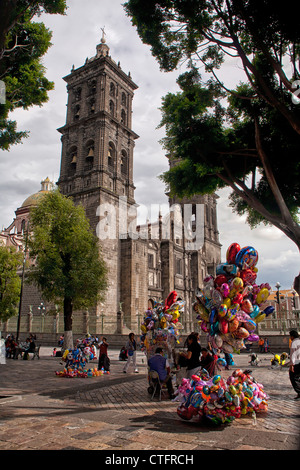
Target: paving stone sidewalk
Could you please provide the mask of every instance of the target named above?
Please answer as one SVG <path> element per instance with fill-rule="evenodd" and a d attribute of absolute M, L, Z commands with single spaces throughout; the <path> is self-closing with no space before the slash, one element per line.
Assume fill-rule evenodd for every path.
<path fill-rule="evenodd" d="M 111 365 L 111 374 L 92 378 L 65 378 L 56 376 L 54 371 L 63 369 L 60 359 L 51 357 L 51 348 L 41 348 L 41 358 L 27 361 L 6 359 L 6 365 L 0 365 L 0 450 L 76 450 L 135 451 L 139 450 L 164 451 L 235 450 L 299 450 L 300 412 L 300 401 L 294 400 L 295 394 L 289 382 L 288 369 L 275 370 L 270 368 L 270 355 L 260 355 L 259 367 L 252 367 L 252 374 L 270 396 L 268 413 L 257 414 L 256 419 L 246 416 L 234 421 L 229 425 L 214 427 L 180 419 L 176 413 L 177 403 L 166 399 L 161 400 L 151 400 L 148 391 L 146 359 L 142 352 L 138 352 L 138 361 L 139 373 L 123 373 L 124 362 L 118 361 L 118 351 L 110 351 Z M 249 356 L 246 354 L 234 355 L 235 368 L 249 368 Z M 227 377 L 232 371 L 223 371 L 222 376 Z M 96 368 L 97 361 L 90 364 Z"/>

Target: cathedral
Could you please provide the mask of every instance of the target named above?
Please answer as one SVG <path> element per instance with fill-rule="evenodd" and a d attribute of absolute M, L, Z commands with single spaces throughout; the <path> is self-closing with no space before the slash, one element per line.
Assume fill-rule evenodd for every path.
<path fill-rule="evenodd" d="M 75 204 L 80 204 L 84 207 L 92 228 L 99 238 L 102 253 L 108 268 L 108 289 L 104 301 L 87 311 L 75 312 L 73 319 L 73 332 L 79 334 L 108 334 L 134 332 L 138 333 L 149 299 L 163 300 L 175 289 L 179 297 L 185 301 L 185 310 L 181 320 L 186 333 L 195 329 L 197 324 L 192 307 L 196 287 L 201 287 L 205 276 L 214 274 L 221 257 L 221 248 L 217 226 L 217 196 L 213 194 L 193 197 L 187 201 L 169 197 L 170 212 L 164 216 L 158 213 L 156 221 L 137 226 L 136 215 L 138 204 L 135 200 L 133 174 L 135 140 L 139 137 L 132 128 L 132 105 L 135 91 L 138 87 L 133 81 L 112 58 L 103 34 L 101 41 L 96 48 L 96 56 L 86 60 L 85 65 L 71 71 L 65 78 L 68 96 L 66 124 L 58 129 L 61 135 L 62 148 L 59 180 L 57 184 L 62 194 L 72 197 Z M 21 209 L 30 207 L 37 198 L 32 196 L 16 211 L 17 219 L 0 236 L 0 243 L 11 244 L 14 238 L 18 244 L 24 233 L 24 220 Z M 31 332 L 35 329 L 32 317 L 39 314 L 42 297 L 34 296 L 30 290 L 33 286 L 25 286 L 22 307 L 22 318 L 31 312 Z M 46 305 L 45 310 L 52 313 L 52 319 L 42 325 L 53 333 L 63 332 L 63 313 L 56 307 Z M 47 178 L 42 183 L 41 193 L 51 189 Z"/>

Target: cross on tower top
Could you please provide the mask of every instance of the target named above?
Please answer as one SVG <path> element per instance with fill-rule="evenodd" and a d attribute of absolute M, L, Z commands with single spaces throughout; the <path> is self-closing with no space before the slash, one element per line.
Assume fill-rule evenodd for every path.
<path fill-rule="evenodd" d="M 105 30 L 105 26 L 102 28 L 100 28 L 102 32 L 102 34 L 101 43 L 105 43 L 106 41 L 105 37 L 106 35 Z"/>

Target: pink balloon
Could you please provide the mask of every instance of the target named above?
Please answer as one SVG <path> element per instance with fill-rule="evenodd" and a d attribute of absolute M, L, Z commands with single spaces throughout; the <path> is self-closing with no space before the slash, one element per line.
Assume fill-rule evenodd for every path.
<path fill-rule="evenodd" d="M 259 336 L 254 334 L 252 334 L 248 336 L 247 340 L 249 340 L 251 342 L 257 342 L 259 340 Z"/>

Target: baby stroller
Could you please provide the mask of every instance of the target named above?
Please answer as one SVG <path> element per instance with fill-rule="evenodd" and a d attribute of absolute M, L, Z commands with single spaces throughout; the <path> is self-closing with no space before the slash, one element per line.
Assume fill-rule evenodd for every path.
<path fill-rule="evenodd" d="M 274 356 L 271 360 L 271 368 L 272 368 L 276 369 L 281 368 L 289 364 L 288 358 L 288 354 L 285 352 L 284 351 L 281 355 L 272 353 Z"/>
<path fill-rule="evenodd" d="M 258 366 L 259 361 L 258 358 L 257 354 L 253 353 L 249 355 L 250 359 L 250 362 L 248 363 L 252 366 Z"/>

